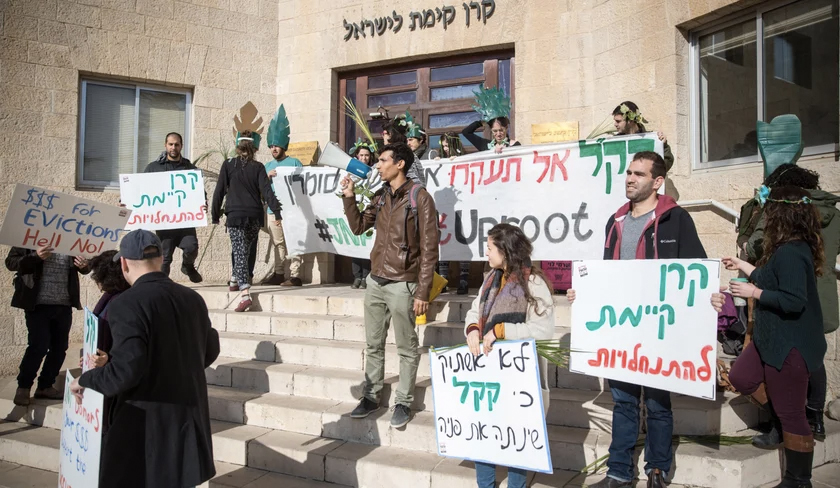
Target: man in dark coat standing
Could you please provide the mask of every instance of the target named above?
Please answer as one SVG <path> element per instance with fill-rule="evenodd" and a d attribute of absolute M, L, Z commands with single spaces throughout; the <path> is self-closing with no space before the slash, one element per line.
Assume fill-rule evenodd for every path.
<path fill-rule="evenodd" d="M 108 420 L 109 430 L 103 442 L 99 486 L 127 488 L 131 487 L 180 488 L 197 486 L 215 475 L 213 459 L 207 390 L 204 371 L 218 356 L 220 349 L 218 332 L 212 328 L 205 302 L 196 292 L 173 282 L 161 270 L 163 249 L 160 241 L 152 232 L 136 230 L 124 236 L 115 260 L 119 259 L 126 279 L 132 286 L 113 301 L 109 314 L 113 338 L 110 361 L 104 366 L 84 373 L 71 384 L 71 391 L 79 402 L 85 388 L 90 388 L 116 400 Z"/>

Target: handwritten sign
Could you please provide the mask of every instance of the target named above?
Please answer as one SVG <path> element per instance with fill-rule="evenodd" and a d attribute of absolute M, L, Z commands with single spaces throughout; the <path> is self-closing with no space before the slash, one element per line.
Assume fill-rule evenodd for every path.
<path fill-rule="evenodd" d="M 0 244 L 29 249 L 38 249 L 45 246 L 53 247 L 55 253 L 74 256 L 93 257 L 106 250 L 115 249 L 131 213 L 128 209 L 117 207 L 55 191 L 17 183 L 0 230 Z"/>
<path fill-rule="evenodd" d="M 58 488 L 98 488 L 102 436 L 101 429 L 104 419 L 102 414 L 104 399 L 103 395 L 90 389 L 85 390 L 82 404 L 78 404 L 70 391 L 70 386 L 74 378 L 68 370 L 66 376 L 63 405 L 63 424 L 61 432 L 59 473 L 58 482 Z"/>
<path fill-rule="evenodd" d="M 625 194 L 625 173 L 635 153 L 650 150 L 662 153 L 662 144 L 653 133 L 600 140 L 506 148 L 501 155 L 488 150 L 443 162 L 423 161 L 426 187 L 433 197 L 440 220 L 440 241 L 441 259 L 455 261 L 485 261 L 487 233 L 497 223 L 507 222 L 521 227 L 534 246 L 533 260 L 601 259 L 605 224 L 611 215 L 627 201 Z M 314 167 L 310 168 L 278 168 L 274 186 L 277 197 L 283 205 L 284 230 L 290 254 L 327 252 L 368 259 L 374 238 L 353 235 L 345 217 L 342 200 L 337 197 L 343 172 L 335 168 Z M 379 188 L 378 175 L 372 187 Z"/>
<path fill-rule="evenodd" d="M 99 318 L 86 307 L 84 308 L 83 353 L 83 373 L 94 368 L 94 357 L 97 353 Z"/>
<path fill-rule="evenodd" d="M 574 141 L 578 140 L 578 122 L 559 122 L 536 124 L 532 124 L 531 129 L 531 144 L 541 144 Z"/>
<path fill-rule="evenodd" d="M 130 231 L 136 229 L 157 230 L 202 227 L 207 226 L 206 203 L 203 174 L 198 170 L 131 174 L 121 174 L 119 178 L 122 203 L 133 212 L 126 229 Z"/>
<path fill-rule="evenodd" d="M 311 165 L 319 156 L 319 152 L 320 150 L 318 141 L 310 141 L 304 142 L 290 143 L 286 154 L 290 157 L 298 159 L 305 166 Z"/>
<path fill-rule="evenodd" d="M 465 346 L 442 351 L 430 350 L 432 386 L 438 448 L 439 455 L 526 469 L 533 471 L 551 473 L 552 469 L 539 376 L 538 358 L 534 341 L 497 341 L 489 356 L 474 357 Z"/>
<path fill-rule="evenodd" d="M 573 263 L 572 278 L 577 297 L 572 307 L 572 323 L 570 371 L 607 378 L 713 400 L 716 395 L 716 352 L 717 314 L 710 304 L 711 295 L 718 290 L 720 262 L 716 260 L 629 260 L 625 261 L 577 261 Z"/>

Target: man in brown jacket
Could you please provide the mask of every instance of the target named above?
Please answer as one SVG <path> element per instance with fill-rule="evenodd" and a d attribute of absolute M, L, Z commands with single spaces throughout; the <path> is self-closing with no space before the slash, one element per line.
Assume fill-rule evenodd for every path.
<path fill-rule="evenodd" d="M 415 316 L 427 313 L 434 270 L 438 260 L 439 229 L 437 213 L 433 199 L 426 189 L 406 177 L 407 173 L 414 161 L 414 155 L 406 144 L 392 144 L 382 148 L 376 167 L 384 183 L 383 187 L 375 193 L 369 206 L 361 213 L 357 207 L 353 182 L 348 176 L 342 180 L 343 198 L 345 213 L 351 229 L 357 236 L 376 226 L 377 231 L 371 256 L 372 264 L 368 278 L 365 299 L 366 347 L 365 388 L 363 397 L 350 416 L 363 419 L 379 408 L 380 394 L 384 384 L 384 352 L 389 320 L 393 321 L 400 363 L 399 382 L 391 425 L 396 428 L 402 427 L 410 421 L 419 359 L 419 344 L 415 326 Z"/>

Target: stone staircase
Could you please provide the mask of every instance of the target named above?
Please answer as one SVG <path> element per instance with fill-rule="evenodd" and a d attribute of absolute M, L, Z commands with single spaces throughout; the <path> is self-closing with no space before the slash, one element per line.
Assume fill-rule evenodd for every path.
<path fill-rule="evenodd" d="M 363 290 L 328 285 L 288 289 L 257 287 L 252 293 L 255 311 L 239 314 L 229 310 L 239 297 L 218 286 L 196 287 L 210 308 L 212 321 L 221 338 L 221 356 L 206 372 L 218 475 L 208 486 L 321 488 L 334 487 L 474 488 L 475 484 L 472 462 L 437 456 L 427 347 L 463 343 L 463 320 L 473 298 L 445 294 L 432 305 L 428 325 L 419 328 L 422 355 L 415 394 L 415 418 L 402 430 L 389 427 L 390 413 L 385 407 L 366 419 L 350 419 L 349 413 L 357 403 L 364 379 L 364 353 Z M 603 477 L 578 475 L 579 470 L 608 454 L 612 400 L 604 381 L 552 367 L 549 374 L 552 390 L 547 422 L 554 475 L 537 474 L 533 487 L 579 486 Z M 763 451 L 748 445 L 724 446 L 711 441 L 703 444 L 682 441 L 676 445 L 672 486 L 753 488 L 768 484 L 780 478 L 779 451 Z M 49 471 L 57 471 L 61 403 L 38 401 L 26 409 L 12 405 L 15 382 L 11 378 L 0 384 L 0 424 L 0 460 Z M 723 393 L 715 403 L 673 394 L 676 435 L 751 435 L 760 418 L 759 410 L 742 397 Z M 828 420 L 829 437 L 817 446 L 814 465 L 840 460 L 840 424 Z M 392 405 L 399 364 L 391 333 L 386 352 L 386 386 L 383 392 L 383 405 Z M 570 309 L 564 296 L 555 298 L 556 324 L 569 324 Z M 557 326 L 555 337 L 569 335 L 568 327 Z"/>

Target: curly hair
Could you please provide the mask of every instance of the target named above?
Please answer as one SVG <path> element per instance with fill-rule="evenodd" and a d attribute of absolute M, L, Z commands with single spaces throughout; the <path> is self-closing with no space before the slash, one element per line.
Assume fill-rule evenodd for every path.
<path fill-rule="evenodd" d="M 772 254 L 782 245 L 792 241 L 801 240 L 809 245 L 813 256 L 815 275 L 821 276 L 825 258 L 821 233 L 821 218 L 818 211 L 814 205 L 809 203 L 795 203 L 811 197 L 808 191 L 796 186 L 780 186 L 772 189 L 766 205 L 764 214 L 766 219 L 762 256 L 757 265 L 765 264 Z"/>
<path fill-rule="evenodd" d="M 544 274 L 541 269 L 532 266 L 531 256 L 533 249 L 533 245 L 520 228 L 511 224 L 503 223 L 494 226 L 488 233 L 488 239 L 503 253 L 505 260 L 505 278 L 511 281 L 519 283 L 522 287 L 528 304 L 533 307 L 538 316 L 544 316 L 547 310 L 539 311 L 537 301 L 531 293 L 526 280 L 526 275 L 541 277 L 552 294 L 553 292 L 550 282 Z"/>
<path fill-rule="evenodd" d="M 241 158 L 243 162 L 253 161 L 256 153 L 257 149 L 253 141 L 245 140 L 240 140 L 237 144 L 235 149 L 237 154 Z M 247 138 L 252 137 L 252 132 L 248 130 L 241 132 L 240 137 Z"/>
<path fill-rule="evenodd" d="M 99 285 L 103 292 L 114 294 L 127 290 L 130 286 L 123 274 L 119 260 L 114 263 L 113 258 L 118 252 L 112 249 L 94 257 L 88 262 L 91 270 L 91 277 L 95 283 Z"/>
<path fill-rule="evenodd" d="M 820 189 L 819 184 L 819 173 L 791 164 L 782 164 L 775 169 L 765 180 L 764 184 L 771 188 L 778 186 L 794 186 L 809 190 Z"/>

